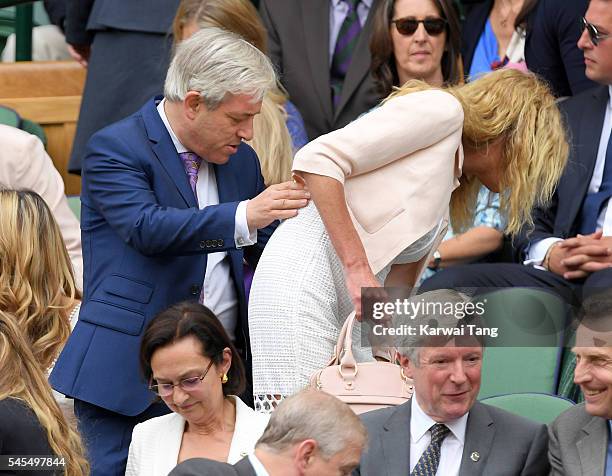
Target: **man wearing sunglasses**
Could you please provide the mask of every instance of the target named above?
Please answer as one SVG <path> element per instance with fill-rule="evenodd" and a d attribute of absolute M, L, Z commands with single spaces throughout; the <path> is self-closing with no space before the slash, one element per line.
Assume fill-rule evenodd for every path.
<path fill-rule="evenodd" d="M 591 0 L 583 19 L 576 18 L 576 22 L 582 24 L 583 30 L 577 45 L 583 51 L 586 76 L 600 85 L 560 103 L 560 107 L 565 116 L 568 134 L 572 147 L 567 167 L 550 204 L 534 211 L 534 229 L 530 234 L 515 240 L 515 258 L 524 264 L 499 263 L 466 265 L 449 268 L 435 275 L 423 284 L 421 291 L 460 287 L 522 286 L 548 287 L 562 296 L 582 294 L 583 299 L 597 289 L 612 286 L 612 150 L 612 0 Z"/>

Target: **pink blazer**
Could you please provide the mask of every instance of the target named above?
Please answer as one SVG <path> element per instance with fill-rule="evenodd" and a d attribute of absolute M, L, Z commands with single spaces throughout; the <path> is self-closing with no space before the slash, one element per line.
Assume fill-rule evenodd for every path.
<path fill-rule="evenodd" d="M 463 162 L 463 150 L 461 144 L 463 121 L 463 111 L 460 102 L 447 92 L 432 89 L 408 94 L 393 99 L 342 128 L 320 137 L 300 149 L 294 160 L 293 170 L 307 172 L 334 178 L 344 184 L 346 200 L 351 217 L 364 246 L 372 271 L 376 274 L 412 243 L 432 229 L 442 220 L 448 218 L 451 193 L 458 186 Z"/>

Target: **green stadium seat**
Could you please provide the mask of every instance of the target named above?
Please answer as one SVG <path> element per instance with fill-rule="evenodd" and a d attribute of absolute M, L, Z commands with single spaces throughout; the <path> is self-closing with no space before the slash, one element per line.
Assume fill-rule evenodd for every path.
<path fill-rule="evenodd" d="M 537 393 L 518 393 L 495 396 L 481 400 L 481 402 L 497 407 L 532 420 L 542 423 L 547 424 L 551 422 L 561 413 L 575 404 L 571 401 L 561 397 L 547 394 Z"/>

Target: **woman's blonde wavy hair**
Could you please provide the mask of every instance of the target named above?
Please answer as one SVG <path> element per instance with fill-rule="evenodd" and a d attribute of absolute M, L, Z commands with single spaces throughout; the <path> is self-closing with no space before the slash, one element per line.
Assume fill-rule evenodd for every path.
<path fill-rule="evenodd" d="M 35 355 L 31 352 L 29 344 L 24 337 L 19 327 L 19 321 L 16 316 L 0 310 L 0 400 L 8 398 L 18 399 L 32 409 L 45 432 L 50 446 L 56 456 L 63 457 L 66 465 L 64 476 L 85 476 L 89 474 L 89 466 L 79 434 L 67 421 L 53 396 L 52 391 Z"/>
<path fill-rule="evenodd" d="M 6 311 L 14 315 L 21 330 L 28 341 L 34 357 L 44 371 L 50 367 L 70 334 L 69 313 L 76 299 L 80 297 L 76 288 L 72 267 L 60 230 L 44 200 L 34 192 L 26 191 L 0 190 L 0 311 Z"/>
<path fill-rule="evenodd" d="M 254 117 L 254 135 L 252 140 L 248 142 L 256 152 L 260 160 L 262 173 L 266 186 L 290 180 L 293 156 L 293 147 L 292 140 L 286 125 L 287 114 L 284 108 L 288 95 L 279 83 L 277 87 L 264 96 L 260 113 Z M 267 54 L 267 33 L 257 11 L 250 0 L 181 0 L 173 24 L 173 30 L 175 41 L 183 39 L 185 26 L 194 21 L 199 28 L 216 27 L 228 30 L 239 35 L 263 52 Z"/>
<path fill-rule="evenodd" d="M 500 139 L 504 141 L 501 169 L 500 198 L 500 210 L 506 219 L 506 234 L 515 235 L 524 227 L 528 229 L 533 227 L 532 211 L 534 206 L 543 206 L 550 200 L 566 164 L 569 150 L 561 114 L 548 87 L 533 74 L 509 69 L 504 69 L 485 74 L 473 82 L 444 89 L 459 100 L 464 109 L 463 145 L 484 151 L 491 144 Z M 451 201 L 451 218 L 454 230 L 463 231 L 472 226 L 477 197 L 481 184 L 476 177 L 463 175 L 460 180 L 461 185 L 454 191 Z M 390 95 L 387 100 L 394 97 L 431 88 L 426 82 L 410 81 Z"/>

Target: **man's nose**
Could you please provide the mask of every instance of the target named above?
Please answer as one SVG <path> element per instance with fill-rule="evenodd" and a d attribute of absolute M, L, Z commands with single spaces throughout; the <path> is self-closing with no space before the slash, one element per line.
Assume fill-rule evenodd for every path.
<path fill-rule="evenodd" d="M 462 361 L 457 361 L 452 364 L 450 378 L 452 382 L 456 384 L 460 384 L 464 383 L 467 379 L 463 363 Z"/>
<path fill-rule="evenodd" d="M 254 133 L 253 128 L 253 123 L 254 119 L 250 118 L 244 122 L 238 130 L 237 134 L 242 140 L 246 141 L 250 141 L 253 137 Z"/>

